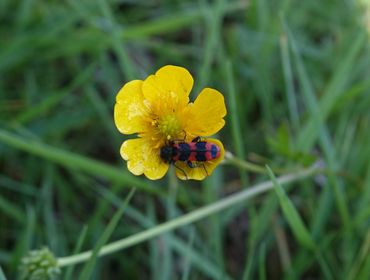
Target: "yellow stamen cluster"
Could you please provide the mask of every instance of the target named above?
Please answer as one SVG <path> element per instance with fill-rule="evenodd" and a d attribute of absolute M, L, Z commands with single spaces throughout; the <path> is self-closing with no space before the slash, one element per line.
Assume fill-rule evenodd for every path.
<path fill-rule="evenodd" d="M 160 133 L 168 140 L 172 140 L 178 138 L 179 135 L 182 131 L 182 127 L 180 122 L 178 118 L 173 114 L 169 114 L 171 115 L 166 115 L 161 117 L 158 122 L 157 127 Z"/>

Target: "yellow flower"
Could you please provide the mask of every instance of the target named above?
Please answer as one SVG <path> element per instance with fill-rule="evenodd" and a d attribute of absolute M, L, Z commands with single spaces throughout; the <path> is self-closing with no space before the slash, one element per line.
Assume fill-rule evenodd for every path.
<path fill-rule="evenodd" d="M 148 77 L 144 80 L 134 80 L 125 84 L 117 94 L 114 115 L 115 124 L 120 132 L 124 134 L 132 134 L 137 133 L 139 138 L 127 140 L 122 144 L 120 152 L 122 157 L 126 160 L 128 169 L 135 175 L 143 174 L 148 178 L 153 180 L 162 178 L 166 173 L 169 167 L 169 163 L 164 161 L 160 155 L 161 148 L 174 142 L 170 141 L 189 142 L 197 136 L 205 137 L 215 134 L 224 126 L 225 122 L 223 118 L 226 114 L 226 109 L 223 96 L 219 91 L 207 87 L 201 91 L 194 103 L 189 102 L 189 95 L 193 85 L 193 78 L 185 68 L 169 65 L 161 68 L 155 74 Z M 206 138 L 205 141 L 215 144 L 220 148 L 220 158 L 203 162 L 191 167 L 189 163 L 180 161 L 175 162 L 177 176 L 181 179 L 192 179 L 201 180 L 210 174 L 223 158 L 224 150 L 222 143 L 216 139 Z"/>

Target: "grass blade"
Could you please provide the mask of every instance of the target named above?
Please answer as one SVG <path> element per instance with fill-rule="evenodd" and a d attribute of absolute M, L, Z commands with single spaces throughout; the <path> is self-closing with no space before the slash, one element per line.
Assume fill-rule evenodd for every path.
<path fill-rule="evenodd" d="M 73 254 L 76 254 L 80 252 L 84 241 L 85 241 L 87 235 L 87 231 L 88 227 L 86 226 L 84 226 L 79 236 L 78 240 L 76 244 L 76 246 L 73 252 Z M 75 266 L 74 265 L 72 265 L 67 268 L 65 276 L 64 279 L 65 280 L 73 279 L 72 278 L 73 271 Z"/>
<path fill-rule="evenodd" d="M 274 188 L 277 195 L 284 215 L 295 237 L 301 245 L 308 249 L 314 253 L 320 266 L 321 266 L 323 272 L 327 279 L 333 279 L 333 278 L 326 262 L 321 254 L 317 248 L 309 232 L 294 205 L 286 194 L 284 190 L 280 184 L 276 179 L 271 169 L 267 166 L 266 166 L 269 175 L 274 185 Z"/>
<path fill-rule="evenodd" d="M 330 133 L 324 121 L 325 121 L 321 111 L 324 108 L 320 108 L 315 92 L 313 84 L 310 79 L 304 64 L 294 37 L 286 23 L 283 20 L 284 27 L 288 36 L 291 47 L 293 52 L 298 73 L 298 77 L 302 87 L 302 93 L 307 105 L 308 112 L 311 114 L 308 122 L 312 121 L 316 130 L 318 133 L 320 146 L 321 146 L 324 153 L 328 169 L 334 174 L 337 171 L 339 162 L 336 157 L 336 151 L 333 146 Z M 334 176 L 330 174 L 329 176 L 329 182 L 333 189 L 339 213 L 340 213 L 343 224 L 348 229 L 350 226 L 350 217 L 347 205 L 346 196 L 345 192 L 341 189 L 339 180 Z M 315 142 L 310 142 L 300 134 L 297 144 L 304 151 L 309 151 L 314 143 Z M 321 216 L 323 213 L 318 213 L 317 217 Z"/>
<path fill-rule="evenodd" d="M 259 194 L 267 191 L 274 187 L 273 182 L 269 181 L 253 186 L 210 204 L 174 219 L 136 234 L 111 243 L 103 247 L 99 255 L 110 254 L 135 245 L 180 227 L 200 220 L 211 215 L 233 206 Z M 314 167 L 293 174 L 289 174 L 279 177 L 276 181 L 283 183 L 287 183 L 302 179 L 312 175 L 319 170 Z M 74 263 L 82 262 L 91 257 L 91 251 L 87 251 L 73 256 L 61 258 L 59 260 L 60 266 L 65 266 Z"/>
<path fill-rule="evenodd" d="M 102 162 L 70 152 L 50 146 L 41 142 L 29 139 L 27 141 L 18 136 L 0 128 L 0 141 L 6 144 L 29 153 L 37 155 L 58 163 L 66 167 L 84 171 L 93 175 L 99 174 L 101 176 L 116 182 L 128 185 L 132 185 L 138 188 L 155 194 L 159 194 L 158 189 L 153 188 L 142 180 L 131 175 L 126 171 L 116 168 Z"/>
<path fill-rule="evenodd" d="M 123 213 L 127 206 L 135 191 L 135 189 L 132 189 L 126 198 L 124 203 L 123 203 L 121 207 L 113 217 L 104 231 L 102 235 L 98 241 L 95 247 L 89 260 L 85 265 L 80 275 L 79 279 L 82 280 L 86 280 L 90 279 L 92 273 L 96 262 L 98 257 L 99 252 L 103 246 L 109 239 L 114 230 L 123 214 Z"/>
<path fill-rule="evenodd" d="M 369 229 L 358 254 L 352 266 L 352 268 L 347 279 L 351 280 L 354 279 L 368 279 L 368 278 L 370 271 L 370 253 L 369 255 L 370 249 L 370 231 Z"/>
<path fill-rule="evenodd" d="M 1 266 L 0 267 L 0 280 L 6 280 L 5 274 L 3 272 Z"/>
<path fill-rule="evenodd" d="M 181 240 L 178 236 L 172 235 L 169 240 L 174 251 L 179 255 L 184 257 L 186 261 L 187 259 L 194 268 L 202 272 L 205 276 L 217 279 L 218 276 L 224 273 L 217 264 L 211 261 L 207 257 L 203 255 L 194 248 L 193 243 L 190 244 L 192 234 L 196 235 L 193 227 L 188 234 L 189 241 L 188 244 Z M 149 209 L 146 214 L 142 214 L 138 211 L 131 207 L 128 207 L 125 214 L 144 228 L 148 228 L 156 226 L 156 219 L 153 213 L 154 210 L 153 205 L 149 205 L 148 201 Z M 120 205 L 124 202 L 110 191 L 105 189 L 101 189 L 101 193 L 106 199 L 111 201 L 115 205 Z M 161 261 L 158 257 L 158 251 L 151 254 L 157 259 L 150 265 L 154 265 L 158 266 L 151 269 L 156 272 L 151 274 L 151 279 L 161 279 L 157 273 L 159 269 L 158 263 Z M 231 279 L 230 275 L 225 274 L 223 279 Z M 187 264 L 184 264 L 185 275 L 186 273 Z M 158 247 L 152 244 L 153 249 L 158 249 Z"/>
<path fill-rule="evenodd" d="M 186 256 L 185 254 L 183 263 L 184 268 L 183 269 L 182 280 L 188 280 L 189 278 L 189 274 L 191 269 L 190 254 L 191 254 L 194 241 L 194 230 L 191 230 L 189 238 L 187 245 Z"/>
<path fill-rule="evenodd" d="M 24 214 L 22 210 L 15 204 L 7 200 L 0 195 L 0 207 L 1 213 L 5 213 L 4 214 L 21 223 L 24 219 Z"/>
<path fill-rule="evenodd" d="M 360 32 L 351 45 L 351 47 L 346 54 L 341 63 L 338 67 L 327 87 L 323 95 L 323 96 L 317 104 L 317 112 L 320 112 L 320 122 L 324 123 L 334 108 L 334 106 L 342 97 L 346 92 L 346 86 L 352 76 L 353 70 L 355 66 L 358 55 L 367 40 L 367 34 L 364 32 Z M 299 143 L 301 143 L 306 147 L 311 147 L 318 137 L 320 132 L 315 123 L 317 120 L 311 117 L 305 126 L 304 126 L 301 135 L 300 133 Z"/>
<path fill-rule="evenodd" d="M 274 185 L 274 188 L 278 198 L 284 215 L 294 235 L 300 244 L 311 250 L 315 249 L 315 245 L 311 237 L 309 232 L 303 222 L 297 210 L 287 195 L 282 187 L 277 181 L 271 169 L 267 166 L 266 166 L 269 175 Z"/>
<path fill-rule="evenodd" d="M 296 132 L 298 130 L 300 123 L 299 112 L 297 102 L 296 93 L 294 87 L 294 79 L 292 71 L 291 59 L 290 58 L 288 45 L 286 35 L 282 35 L 280 39 L 281 58 L 282 62 L 286 91 L 289 111 L 292 124 Z"/>

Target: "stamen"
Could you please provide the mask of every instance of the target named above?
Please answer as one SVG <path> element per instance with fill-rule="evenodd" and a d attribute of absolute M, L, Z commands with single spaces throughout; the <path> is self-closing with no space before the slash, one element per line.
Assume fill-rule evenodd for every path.
<path fill-rule="evenodd" d="M 181 123 L 180 122 L 175 114 L 171 114 L 163 116 L 159 119 L 157 127 L 159 131 L 167 140 L 176 139 L 177 136 L 181 133 L 182 129 Z"/>

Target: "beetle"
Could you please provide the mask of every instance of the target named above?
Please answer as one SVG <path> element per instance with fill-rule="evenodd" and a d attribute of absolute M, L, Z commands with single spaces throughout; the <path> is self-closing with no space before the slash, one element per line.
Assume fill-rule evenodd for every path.
<path fill-rule="evenodd" d="M 160 156 L 164 162 L 170 163 L 180 170 L 185 174 L 185 177 L 187 177 L 185 171 L 180 168 L 176 166 L 176 162 L 179 161 L 186 162 L 190 168 L 196 168 L 202 165 L 208 177 L 208 173 L 203 163 L 209 161 L 219 158 L 221 153 L 220 147 L 214 143 L 204 140 L 199 136 L 195 138 L 190 142 L 187 142 L 183 140 L 170 141 L 164 146 L 160 150 Z"/>

